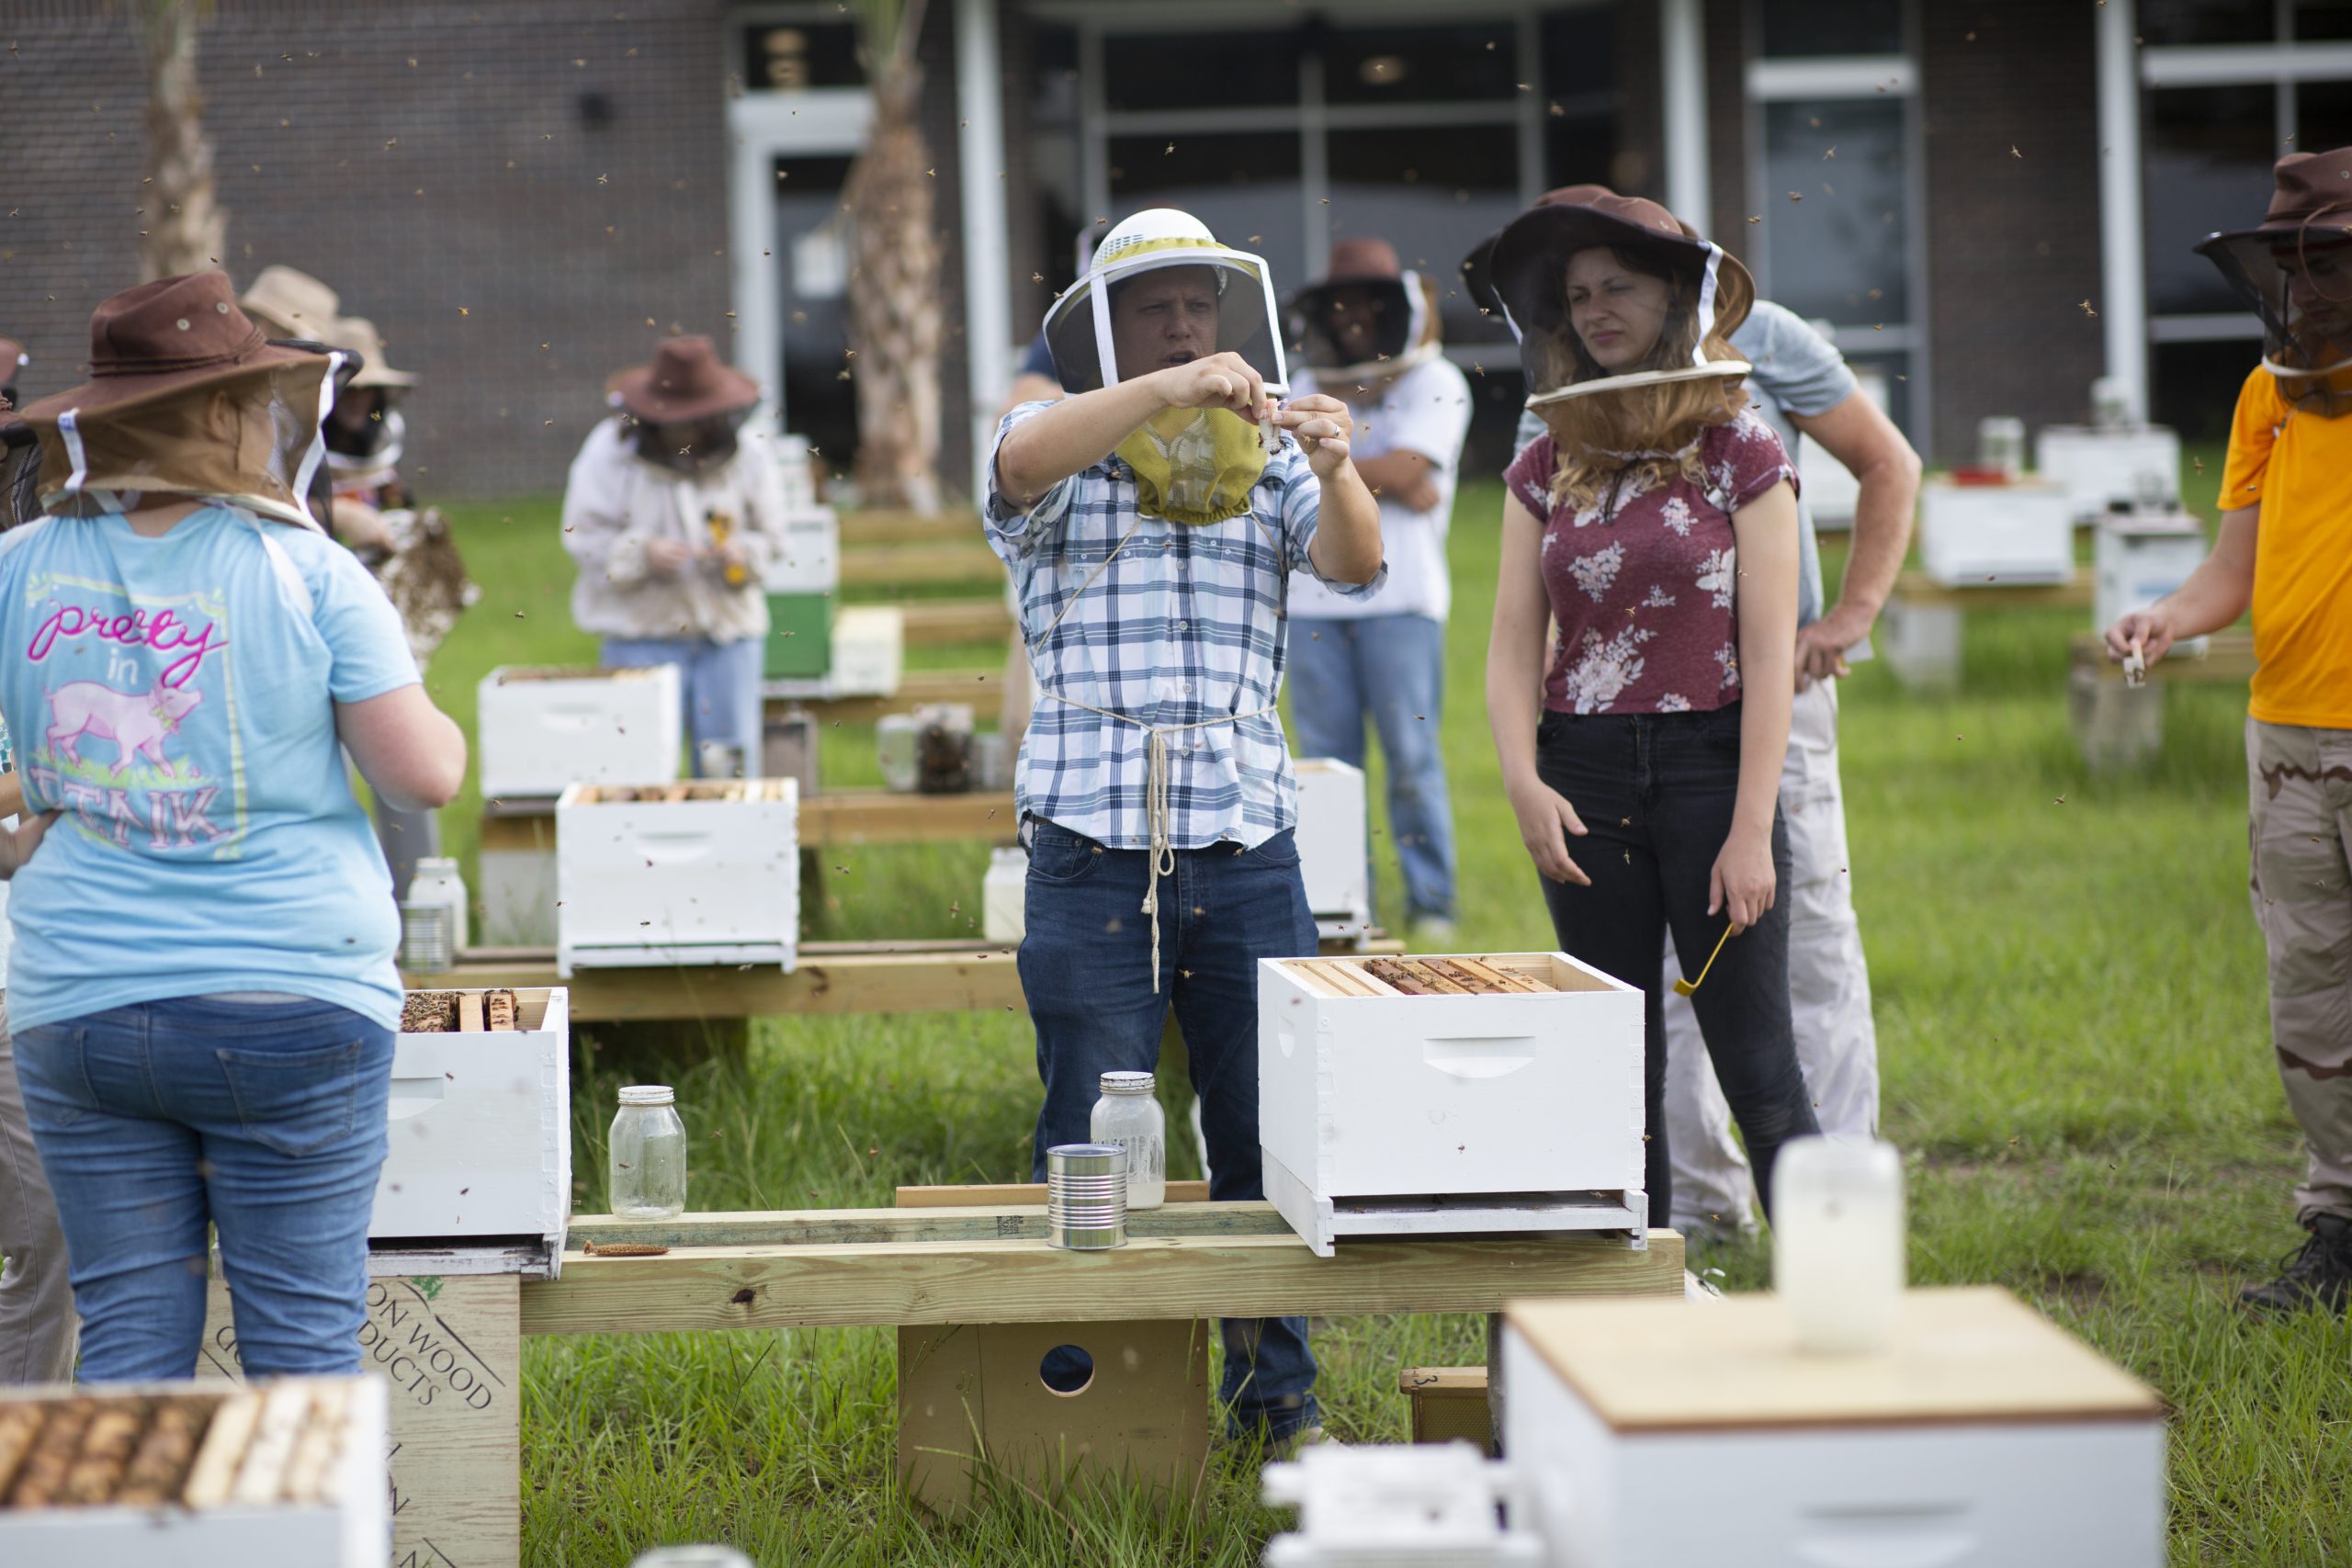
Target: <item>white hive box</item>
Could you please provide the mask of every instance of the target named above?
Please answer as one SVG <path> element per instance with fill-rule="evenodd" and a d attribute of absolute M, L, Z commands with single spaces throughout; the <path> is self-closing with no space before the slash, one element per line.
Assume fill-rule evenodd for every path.
<path fill-rule="evenodd" d="M 1028 856 L 1025 849 L 1016 846 L 993 848 L 984 881 L 982 899 L 984 940 L 992 944 L 1017 945 L 1025 937 L 1025 893 Z"/>
<path fill-rule="evenodd" d="M 770 593 L 830 593 L 838 589 L 840 581 L 840 541 L 837 517 L 832 508 L 814 503 L 787 509 L 782 522 L 783 546 L 764 574 L 763 587 Z"/>
<path fill-rule="evenodd" d="M 1804 503 L 1817 528 L 1835 529 L 1851 528 L 1860 494 L 1860 482 L 1851 471 L 1810 436 L 1800 432 L 1795 457 Z M 1887 410 L 1889 390 L 1884 373 L 1865 366 L 1855 369 L 1860 392 L 1883 412 Z"/>
<path fill-rule="evenodd" d="M 480 822 L 477 882 L 481 905 L 477 937 L 481 947 L 552 947 L 556 941 L 557 865 L 553 798 L 525 797 L 485 804 Z"/>
<path fill-rule="evenodd" d="M 2153 502 L 2168 504 L 2178 501 L 2181 454 L 2178 435 L 2170 428 L 2154 425 L 2110 428 L 2057 424 L 2042 428 L 2036 435 L 2035 464 L 2042 478 L 2065 489 L 2074 516 L 2086 519 L 2120 505 L 2132 506 Z"/>
<path fill-rule="evenodd" d="M 388 1391 L 380 1377 L 282 1380 L 252 1390 L 263 1404 L 280 1402 L 270 1426 L 235 1450 L 254 1464 L 255 1489 L 275 1491 L 269 1500 L 230 1498 L 210 1506 L 113 1505 L 0 1507 L 0 1563 L 38 1568 L 246 1568 L 258 1564 L 299 1564 L 305 1568 L 383 1568 L 391 1533 L 387 1464 Z M 103 1408 L 135 1397 L 209 1408 L 206 1437 L 225 1404 L 244 1393 L 206 1382 L 106 1386 L 0 1389 L 0 1424 L 29 1406 L 42 1408 L 46 1421 L 77 1400 L 94 1400 Z M 271 1435 L 294 1401 L 291 1454 Z M 260 1484 L 272 1474 L 290 1483 L 271 1490 Z"/>
<path fill-rule="evenodd" d="M 2098 521 L 2094 547 L 2094 630 L 2103 630 L 2127 613 L 2144 609 L 2181 587 L 2207 556 L 2207 540 L 2199 520 L 2183 513 L 2110 513 Z M 2183 653 L 2201 653 L 2207 639 L 2199 638 L 2179 645 Z"/>
<path fill-rule="evenodd" d="M 1551 1562 L 1572 1568 L 1668 1568 L 1734 1560 L 1755 1568 L 1931 1563 L 1937 1568 L 2154 1568 L 2165 1561 L 2165 1432 L 2160 1404 L 2151 1392 L 1997 1288 L 1908 1292 L 1888 1351 L 1848 1357 L 1798 1355 L 1788 1314 L 1770 1295 L 1739 1295 L 1702 1306 L 1678 1303 L 1513 1303 L 1505 1310 L 1506 1450 L 1521 1472 Z M 1693 1477 L 1704 1477 L 1705 1506 L 1691 1506 Z M 1736 1551 L 1726 1558 L 1727 1521 L 1736 1521 Z"/>
<path fill-rule="evenodd" d="M 560 1261 L 571 1198 L 568 993 L 560 988 L 517 988 L 515 1030 L 401 1033 L 396 1039 L 389 1115 L 390 1149 L 379 1179 L 369 1235 L 378 1244 L 481 1246 L 494 1241 L 530 1247 L 541 1260 L 525 1273 L 552 1277 Z"/>
<path fill-rule="evenodd" d="M 1921 492 L 1921 558 L 1926 571 L 1937 583 L 1956 588 L 1987 584 L 2064 583 L 2074 579 L 2073 513 L 2067 493 L 2054 485 L 2029 480 L 1999 484 L 1964 484 L 1940 478 L 1928 480 Z"/>
<path fill-rule="evenodd" d="M 860 696 L 895 696 L 900 685 L 903 672 L 905 637 L 904 611 L 898 605 L 863 604 L 838 607 L 833 614 L 829 667 L 825 675 L 772 676 L 763 681 L 763 695 L 770 699 L 831 700 Z"/>
<path fill-rule="evenodd" d="M 477 728 L 481 792 L 484 801 L 559 795 L 572 783 L 617 784 L 673 780 L 679 775 L 683 717 L 680 680 L 674 665 L 633 670 L 500 668 L 486 675 L 479 687 Z"/>
<path fill-rule="evenodd" d="M 576 968 L 761 964 L 793 968 L 797 953 L 799 889 L 796 780 L 702 781 L 638 788 L 574 785 L 558 802 L 558 969 L 567 978 Z"/>
<path fill-rule="evenodd" d="M 1485 995 L 1405 995 L 1365 966 L 1396 961 L 1350 958 L 1261 960 L 1259 968 L 1259 1071 L 1261 1133 L 1268 1198 L 1317 1255 L 1329 1257 L 1339 1237 L 1602 1229 L 1629 1231 L 1634 1247 L 1645 1246 L 1643 992 L 1560 953 L 1486 954 L 1467 961 L 1524 979 L 1539 989 Z"/>
<path fill-rule="evenodd" d="M 1371 919 L 1364 775 L 1360 768 L 1333 759 L 1308 759 L 1295 763 L 1298 809 L 1295 833 L 1309 907 L 1323 938 L 1363 935 Z"/>

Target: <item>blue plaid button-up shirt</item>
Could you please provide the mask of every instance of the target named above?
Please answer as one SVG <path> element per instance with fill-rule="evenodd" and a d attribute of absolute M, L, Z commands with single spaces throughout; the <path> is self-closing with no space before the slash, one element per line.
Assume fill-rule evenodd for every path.
<path fill-rule="evenodd" d="M 1252 513 L 1197 528 L 1138 515 L 1134 472 L 1114 455 L 1062 480 L 1025 513 L 1002 497 L 992 451 L 983 521 L 991 545 L 1012 571 L 1024 643 L 1044 690 L 1022 745 L 1016 786 L 1017 809 L 1118 849 L 1147 849 L 1148 727 L 1167 729 L 1169 843 L 1184 850 L 1225 840 L 1250 848 L 1295 824 L 1295 789 L 1276 705 L 1285 660 L 1284 580 L 1299 567 L 1350 598 L 1371 594 L 1386 580 L 1386 565 L 1363 586 L 1337 582 L 1314 570 L 1308 549 L 1319 518 L 1319 482 L 1288 434 L 1251 492 Z M 1051 405 L 1036 401 L 1012 410 L 998 433 L 998 446 L 1016 424 Z M 1136 533 L 1066 615 L 1061 611 L 1133 526 Z M 1090 706 L 1126 716 L 1133 723 L 1103 716 Z"/>

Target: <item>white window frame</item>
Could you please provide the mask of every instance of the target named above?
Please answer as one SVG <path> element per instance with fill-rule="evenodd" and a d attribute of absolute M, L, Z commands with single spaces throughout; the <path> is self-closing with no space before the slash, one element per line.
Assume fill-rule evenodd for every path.
<path fill-rule="evenodd" d="M 1907 434 L 1924 450 L 1933 426 L 1928 249 L 1926 238 L 1926 190 L 1923 118 L 1918 100 L 1919 15 L 1916 0 L 1901 0 L 1903 53 L 1841 56 L 1753 56 L 1745 62 L 1745 137 L 1747 152 L 1745 186 L 1751 212 L 1772 214 L 1776 194 L 1766 188 L 1765 106 L 1775 102 L 1900 98 L 1905 106 L 1903 134 L 1906 320 L 1894 323 L 1831 322 L 1830 340 L 1846 355 L 1903 354 L 1906 359 L 1905 381 Z M 1754 273 L 1760 299 L 1775 297 L 1768 246 L 1750 246 L 1743 256 Z M 1761 39 L 1760 17 L 1751 8 L 1748 36 Z"/>

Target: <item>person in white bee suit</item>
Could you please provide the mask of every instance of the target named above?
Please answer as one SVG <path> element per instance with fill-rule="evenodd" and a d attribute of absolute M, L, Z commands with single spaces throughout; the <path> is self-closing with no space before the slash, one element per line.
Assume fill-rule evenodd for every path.
<path fill-rule="evenodd" d="M 1046 319 L 1061 400 L 1018 405 L 1003 420 L 988 471 L 983 527 L 1018 590 L 1021 631 L 1041 693 L 1023 742 L 1014 794 L 1030 857 L 1019 964 L 1044 1087 L 1032 1170 L 1042 1180 L 1050 1146 L 1086 1141 L 1102 1073 L 1152 1070 L 1172 1010 L 1204 1116 L 1212 1197 L 1242 1201 L 1265 1194 L 1257 1098 L 1257 964 L 1313 953 L 1317 944 L 1294 835 L 1297 808 L 1290 756 L 1276 709 L 1287 649 L 1286 593 L 1293 570 L 1308 570 L 1340 594 L 1368 592 L 1385 580 L 1378 505 L 1351 460 L 1346 405 L 1314 394 L 1274 407 L 1287 381 L 1271 283 L 1261 259 L 1222 245 L 1190 214 L 1156 209 L 1119 223 Z M 1223 1399 L 1236 1436 L 1287 1448 L 1319 1432 L 1306 1323 L 1296 1318 L 1225 1319 Z M 1057 1390 L 1082 1386 L 1079 1368 L 1054 1361 L 1041 1374 Z"/>
<path fill-rule="evenodd" d="M 1759 299 L 1729 342 L 1753 367 L 1745 381 L 1751 404 L 1793 455 L 1802 432 L 1853 473 L 1859 481 L 1851 547 L 1838 595 L 1826 604 L 1812 513 L 1799 495 L 1801 542 L 1796 691 L 1781 792 L 1793 868 L 1788 887 L 1790 993 L 1798 1056 L 1825 1136 L 1860 1141 L 1877 1135 L 1879 1079 L 1867 964 L 1854 904 L 1838 762 L 1837 680 L 1867 642 L 1906 554 L 1921 471 L 1921 460 L 1896 426 L 1866 394 L 1835 346 L 1791 310 Z M 1673 1179 L 1675 1228 L 1701 1241 L 1753 1235 L 1758 1196 L 1748 1161 L 1733 1135 L 1731 1112 L 1709 1064 L 1691 1004 L 1668 986 L 1665 1002 L 1668 1048 L 1665 1109 Z M 1475 298 L 1493 309 L 1483 245 L 1464 268 Z M 1547 193 L 1537 205 L 1577 205 L 1607 189 L 1577 185 Z M 1521 451 L 1545 429 L 1532 411 L 1521 422 L 1515 446 Z M 1668 937 L 1665 977 L 1696 970 L 1684 964 Z"/>

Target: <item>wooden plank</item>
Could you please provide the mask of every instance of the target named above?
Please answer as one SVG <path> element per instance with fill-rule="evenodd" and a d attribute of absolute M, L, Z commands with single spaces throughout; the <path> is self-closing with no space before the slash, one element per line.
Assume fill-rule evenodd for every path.
<path fill-rule="evenodd" d="M 2258 668 L 2251 632 L 2225 632 L 2212 635 L 2202 656 L 2174 649 L 2146 669 L 2147 679 L 2152 682 L 2244 684 L 2251 680 Z M 2073 638 L 2073 662 L 2076 667 L 2096 670 L 2102 679 L 2121 681 L 2121 664 L 2109 658 L 2100 634 L 2083 632 Z"/>
<path fill-rule="evenodd" d="M 678 1250 L 720 1247 L 776 1248 L 916 1242 L 948 1243 L 1042 1239 L 1047 1235 L 1043 1188 L 974 1188 L 973 1192 L 1034 1192 L 1036 1196 L 1009 1202 L 893 1208 L 691 1213 L 668 1221 L 625 1220 L 610 1215 L 574 1215 L 568 1237 L 581 1246 L 653 1245 Z M 1261 1201 L 1213 1203 L 1202 1199 L 1129 1214 L 1130 1235 L 1153 1237 L 1287 1235 L 1287 1225 L 1272 1205 Z"/>
<path fill-rule="evenodd" d="M 803 847 L 945 841 L 1014 838 L 1019 827 L 1012 793 L 926 795 L 880 791 L 819 793 L 799 802 L 798 829 Z"/>
<path fill-rule="evenodd" d="M 1345 1243 L 1333 1258 L 1318 1259 L 1296 1235 L 1138 1238 L 1114 1251 L 1072 1253 L 1033 1240 L 690 1249 L 646 1258 L 566 1258 L 560 1280 L 523 1285 L 524 1333 L 556 1334 L 967 1323 L 1125 1321 L 1148 1312 L 1153 1318 L 1430 1312 L 1495 1312 L 1505 1300 L 1634 1295 L 1679 1300 L 1683 1288 L 1683 1246 L 1672 1232 L 1653 1231 L 1645 1250 L 1602 1237 Z"/>
<path fill-rule="evenodd" d="M 976 528 L 967 544 L 944 539 L 915 544 L 854 546 L 844 540 L 840 569 L 842 588 L 891 587 L 923 584 L 1002 581 L 1007 569 L 980 538 Z"/>
<path fill-rule="evenodd" d="M 1736 1295 L 1701 1310 L 1645 1311 L 1645 1303 L 1513 1303 L 1507 1314 L 1511 1325 L 1599 1418 L 1619 1433 L 1672 1431 L 2094 1419 L 2161 1419 L 2163 1404 L 2151 1390 L 1997 1286 L 1906 1291 L 1887 1348 L 1866 1356 L 1809 1356 L 1796 1352 L 1794 1325 L 1785 1304 L 1770 1294 Z"/>
<path fill-rule="evenodd" d="M 1906 605 L 1922 608 L 2002 609 L 2029 608 L 2089 609 L 2094 602 L 2094 585 L 2088 573 L 2078 570 L 2074 579 L 2064 584 L 1980 581 L 1955 588 L 1938 583 L 1923 570 L 1911 568 L 1899 576 L 1891 597 Z"/>
<path fill-rule="evenodd" d="M 1000 640 L 1009 637 L 1013 626 L 1012 616 L 1001 597 L 907 602 L 902 605 L 906 645 L 930 646 Z"/>
<path fill-rule="evenodd" d="M 931 515 L 900 509 L 859 509 L 838 513 L 839 530 L 843 549 L 871 545 L 976 541 L 983 538 L 981 520 L 976 512 L 952 508 Z"/>
<path fill-rule="evenodd" d="M 1044 1183 L 992 1184 L 897 1187 L 896 1202 L 899 1208 L 980 1207 L 1005 1207 L 1046 1203 L 1047 1191 Z M 1170 1203 L 1208 1201 L 1208 1183 L 1204 1180 L 1172 1180 L 1166 1182 L 1166 1201 Z M 1138 1218 L 1148 1211 L 1134 1211 Z"/>

